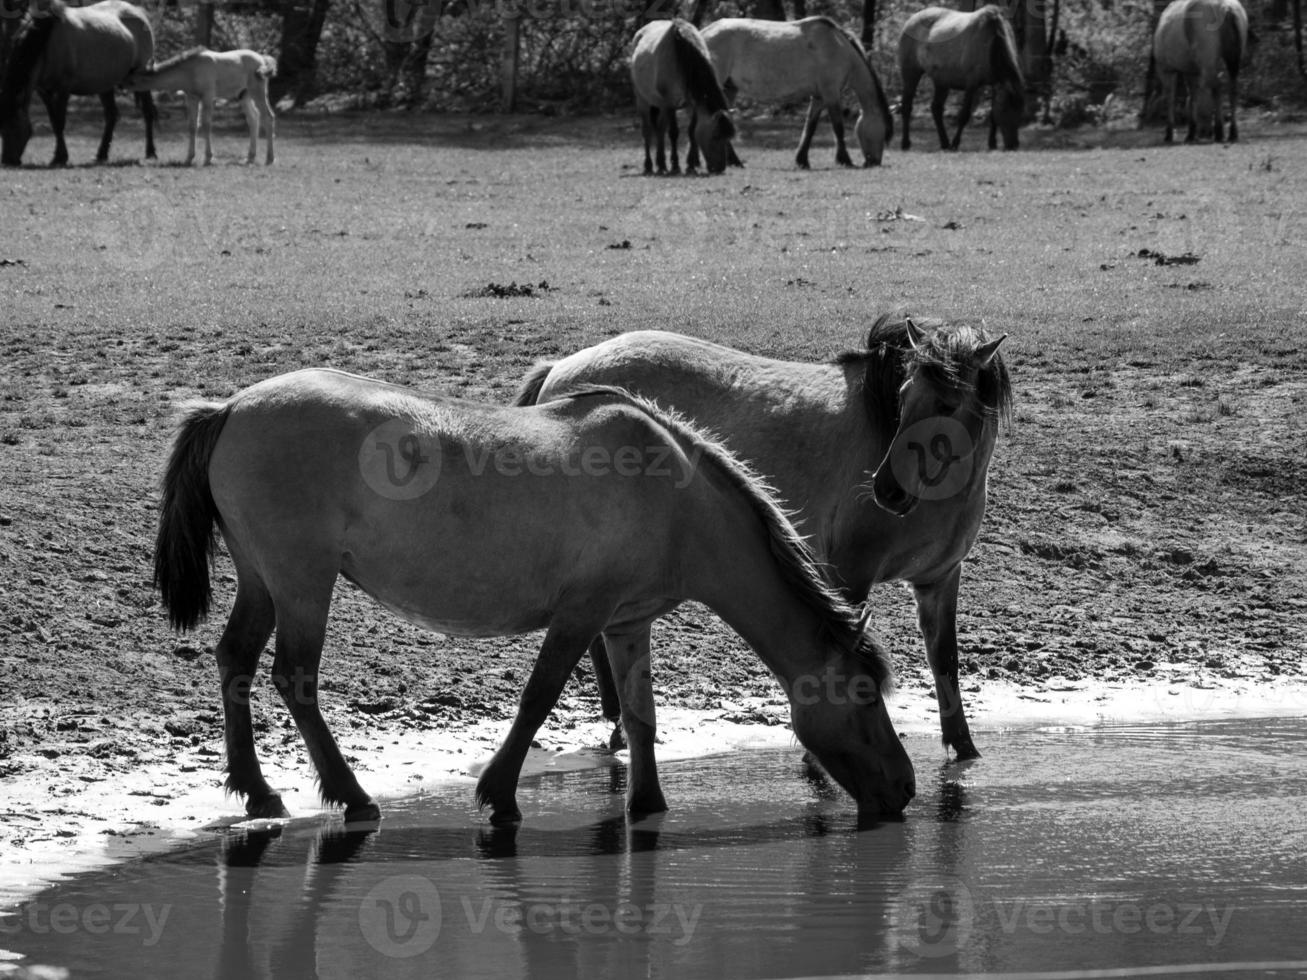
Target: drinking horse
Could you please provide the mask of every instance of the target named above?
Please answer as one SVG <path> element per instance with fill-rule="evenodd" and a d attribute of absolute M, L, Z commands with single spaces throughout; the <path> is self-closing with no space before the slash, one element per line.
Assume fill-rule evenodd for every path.
<path fill-rule="evenodd" d="M 648 652 L 649 623 L 687 599 L 710 606 L 748 641 L 788 692 L 795 734 L 867 816 L 901 811 L 915 791 L 911 763 L 887 715 L 881 691 L 889 676 L 885 654 L 851 607 L 828 588 L 805 544 L 752 471 L 689 423 L 617 388 L 594 389 L 532 408 L 500 407 L 437 397 L 332 370 L 305 370 L 265 380 L 222 402 L 189 407 L 166 466 L 154 577 L 173 625 L 190 630 L 207 614 L 210 602 L 209 566 L 220 530 L 238 577 L 233 608 L 216 650 L 225 719 L 229 791 L 244 795 L 250 816 L 284 816 L 282 801 L 262 776 L 253 741 L 248 689 L 264 644 L 276 629 L 272 679 L 302 734 L 326 803 L 344 804 L 346 820 L 375 820 L 380 811 L 345 762 L 319 710 L 319 666 L 334 583 L 341 575 L 394 613 L 426 628 L 463 636 L 499 636 L 545 629 L 545 636 L 509 734 L 478 780 L 477 797 L 498 824 L 521 819 L 514 792 L 527 749 L 592 638 L 603 633 L 618 676 Z M 665 810 L 652 749 L 652 699 L 633 689 L 620 710 L 632 746 L 627 807 L 636 813 Z"/>
<path fill-rule="evenodd" d="M 928 659 L 935 681 L 943 741 L 962 759 L 978 756 L 964 713 L 958 679 L 957 600 L 963 562 L 975 542 L 985 510 L 987 473 L 1001 419 L 1010 413 L 1012 395 L 1008 373 L 998 349 L 1002 341 L 966 325 L 941 326 L 927 333 L 906 317 L 881 316 L 871 328 L 865 348 L 819 364 L 772 360 L 678 334 L 646 331 L 622 335 L 553 363 L 538 364 L 523 383 L 518 404 L 543 403 L 585 384 L 618 384 L 675 409 L 721 436 L 728 447 L 758 470 L 795 512 L 797 526 L 826 565 L 846 602 L 862 603 L 877 583 L 903 579 L 912 585 Z M 603 644 L 591 646 L 608 717 L 621 709 L 606 682 Z"/>

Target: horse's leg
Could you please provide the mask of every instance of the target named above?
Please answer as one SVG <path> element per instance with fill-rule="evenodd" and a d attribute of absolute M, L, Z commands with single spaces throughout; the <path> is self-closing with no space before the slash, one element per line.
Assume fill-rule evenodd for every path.
<path fill-rule="evenodd" d="M 960 146 L 961 135 L 965 126 L 969 121 L 973 110 L 977 89 L 973 88 L 964 90 L 964 96 L 958 115 L 956 132 L 950 148 L 957 151 Z"/>
<path fill-rule="evenodd" d="M 212 165 L 213 157 L 211 142 L 211 134 L 214 110 L 214 94 L 206 91 L 201 98 L 201 115 L 205 147 L 205 153 L 204 166 Z"/>
<path fill-rule="evenodd" d="M 667 125 L 667 114 L 675 110 L 662 107 L 655 107 L 654 125 L 656 141 L 655 158 L 656 173 L 661 174 L 666 174 L 666 165 L 665 144 Z"/>
<path fill-rule="evenodd" d="M 227 791 L 245 796 L 247 815 L 256 818 L 282 817 L 287 815 L 279 795 L 270 788 L 261 771 L 254 745 L 250 706 L 250 692 L 260 655 L 274 627 L 275 613 L 271 599 L 261 583 L 253 584 L 253 576 L 248 574 L 240 576 L 236 600 L 225 630 L 216 647 L 216 655 L 223 703 L 228 776 L 226 782 Z"/>
<path fill-rule="evenodd" d="M 823 108 L 823 104 L 819 97 L 814 96 L 810 102 L 800 142 L 795 159 L 796 165 L 804 169 L 809 169 L 809 150 L 821 112 Z"/>
<path fill-rule="evenodd" d="M 1219 77 L 1214 77 L 1210 88 L 1212 103 L 1214 108 L 1213 125 L 1213 141 L 1219 144 L 1224 142 L 1224 135 L 1223 110 L 1220 97 L 1220 88 Z"/>
<path fill-rule="evenodd" d="M 946 151 L 950 149 L 950 144 L 944 122 L 944 111 L 949 91 L 947 88 L 937 83 L 934 89 L 931 105 L 932 117 L 936 126 L 938 136 L 940 141 L 941 149 Z"/>
<path fill-rule="evenodd" d="M 654 137 L 654 110 L 652 106 L 647 104 L 639 104 L 638 111 L 641 122 L 642 135 L 644 144 L 644 161 L 643 172 L 646 176 L 654 174 L 654 168 L 650 150 Z"/>
<path fill-rule="evenodd" d="M 188 141 L 188 150 L 185 163 L 188 167 L 193 163 L 196 151 L 196 144 L 199 120 L 200 99 L 196 96 L 187 92 L 185 96 L 186 102 Z"/>
<path fill-rule="evenodd" d="M 667 109 L 668 119 L 668 128 L 670 143 L 671 166 L 670 173 L 675 175 L 681 172 L 678 154 L 678 143 L 679 133 L 676 108 Z"/>
<path fill-rule="evenodd" d="M 259 127 L 259 112 L 254 108 L 253 100 L 248 91 L 242 101 L 242 110 L 246 120 L 249 133 L 249 145 L 246 164 L 251 165 L 255 162 L 257 151 L 257 142 Z"/>
<path fill-rule="evenodd" d="M 997 121 L 999 98 L 999 85 L 993 85 L 991 95 L 991 106 L 988 129 L 988 138 L 987 143 L 988 149 L 992 151 L 997 149 Z"/>
<path fill-rule="evenodd" d="M 849 155 L 845 141 L 842 106 L 838 95 L 835 99 L 826 101 L 826 107 L 837 144 L 836 161 L 838 165 L 849 167 L 855 166 Z"/>
<path fill-rule="evenodd" d="M 699 150 L 696 138 L 698 107 L 692 103 L 690 110 L 690 115 L 687 133 L 687 139 L 686 174 L 695 173 L 699 167 Z"/>
<path fill-rule="evenodd" d="M 911 115 L 915 93 L 922 76 L 919 71 L 903 70 L 903 91 L 901 99 L 901 111 L 903 119 L 903 132 L 901 142 L 901 148 L 905 151 L 909 150 L 911 145 L 910 132 Z"/>
<path fill-rule="evenodd" d="M 135 92 L 135 100 L 141 112 L 145 123 L 146 135 L 146 160 L 157 159 L 153 130 L 157 120 L 157 111 L 151 91 Z"/>
<path fill-rule="evenodd" d="M 272 678 L 300 732 L 317 773 L 321 799 L 328 804 L 344 804 L 346 822 L 378 820 L 381 812 L 369 795 L 361 788 L 341 753 L 318 707 L 319 669 L 332 587 L 329 580 L 323 588 L 300 589 L 294 597 L 276 596 L 276 636 Z"/>
<path fill-rule="evenodd" d="M 1189 123 L 1185 143 L 1194 143 L 1197 139 L 1198 101 L 1197 97 L 1200 80 L 1198 75 L 1186 74 L 1185 77 Z"/>
<path fill-rule="evenodd" d="M 274 163 L 275 125 L 276 127 L 275 113 L 270 102 L 266 78 L 255 89 L 256 104 L 266 126 L 266 146 L 265 165 L 270 165 Z"/>
<path fill-rule="evenodd" d="M 1174 138 L 1175 104 L 1177 77 L 1174 73 L 1167 73 L 1162 79 L 1167 108 L 1164 143 L 1171 144 Z"/>
<path fill-rule="evenodd" d="M 65 94 L 41 92 L 41 97 L 47 111 L 56 140 L 56 147 L 54 156 L 51 162 L 52 167 L 65 166 L 68 161 L 68 155 L 64 137 L 64 132 L 66 117 L 66 110 L 69 97 Z"/>
<path fill-rule="evenodd" d="M 630 751 L 626 810 L 638 814 L 666 812 L 667 805 L 659 783 L 654 752 L 656 724 L 650 669 L 650 626 L 646 623 L 631 632 L 621 634 L 605 633 L 604 641 L 621 701 L 621 718 Z"/>
<path fill-rule="evenodd" d="M 620 701 L 602 635 L 593 639 L 589 647 L 589 652 L 596 684 L 600 695 L 602 717 L 615 725 L 609 744 L 614 751 L 623 747 Z"/>
<path fill-rule="evenodd" d="M 115 99 L 115 91 L 111 89 L 107 92 L 100 93 L 100 97 L 104 111 L 105 121 L 102 137 L 95 159 L 98 164 L 108 162 L 109 150 L 115 128 L 120 114 Z"/>
<path fill-rule="evenodd" d="M 491 805 L 491 824 L 515 823 L 522 818 L 516 802 L 516 789 L 520 772 L 534 736 L 556 703 L 569 677 L 601 625 L 588 618 L 583 624 L 556 618 L 548 630 L 529 679 L 521 697 L 518 711 L 508 734 L 478 779 L 476 794 L 479 806 Z"/>
<path fill-rule="evenodd" d="M 927 649 L 927 657 L 935 682 L 943 742 L 954 749 L 958 759 L 978 758 L 980 754 L 974 746 L 963 708 L 959 686 L 956 623 L 957 600 L 961 569 L 960 564 L 936 582 L 924 585 L 914 584 L 919 623 Z"/>

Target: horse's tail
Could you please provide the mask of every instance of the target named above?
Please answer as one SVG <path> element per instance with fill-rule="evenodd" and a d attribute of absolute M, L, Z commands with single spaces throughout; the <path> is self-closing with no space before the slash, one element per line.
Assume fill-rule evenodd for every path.
<path fill-rule="evenodd" d="M 1014 32 L 1006 16 L 996 8 L 990 17 L 994 28 L 990 46 L 990 59 L 991 73 L 995 82 L 1003 84 L 1008 90 L 1015 107 L 1019 112 L 1024 105 L 1025 80 L 1021 69 Z"/>
<path fill-rule="evenodd" d="M 1245 55 L 1245 34 L 1234 11 L 1227 7 L 1223 11 L 1220 27 L 1220 53 L 1231 79 L 1236 80 Z"/>
<path fill-rule="evenodd" d="M 673 21 L 672 30 L 674 51 L 679 72 L 692 102 L 704 106 L 712 113 L 727 112 L 728 105 L 706 46 L 698 32 L 691 24 L 679 18 Z M 723 138 L 729 138 L 735 135 L 734 126 L 728 115 L 723 115 Z"/>
<path fill-rule="evenodd" d="M 207 616 L 212 595 L 208 570 L 216 549 L 217 508 L 211 494 L 208 471 L 211 456 L 228 416 L 230 406 L 220 403 L 198 403 L 189 407 L 180 425 L 162 481 L 162 497 L 154 558 L 154 586 L 159 590 L 171 623 L 177 630 L 191 630 Z"/>
<path fill-rule="evenodd" d="M 539 396 L 547 377 L 554 366 L 554 362 L 538 362 L 529 372 L 523 381 L 512 403 L 515 407 L 522 407 L 536 405 L 539 401 Z"/>

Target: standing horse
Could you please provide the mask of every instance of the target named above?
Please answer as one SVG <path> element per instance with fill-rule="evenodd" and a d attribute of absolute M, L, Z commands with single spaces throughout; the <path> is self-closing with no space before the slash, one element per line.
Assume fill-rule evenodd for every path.
<path fill-rule="evenodd" d="M 712 23 L 702 32 L 718 75 L 732 101 L 737 95 L 760 101 L 785 102 L 811 98 L 796 160 L 798 167 L 809 168 L 808 151 L 823 109 L 827 111 L 837 142 L 836 160 L 839 165 L 853 166 L 844 139 L 842 100 L 845 89 L 853 90 L 861 110 L 854 128 L 867 167 L 881 164 L 885 145 L 892 136 L 893 121 L 883 89 L 860 42 L 828 17 L 817 16 L 789 22 L 729 17 Z"/>
<path fill-rule="evenodd" d="M 250 140 L 246 163 L 251 165 L 256 158 L 260 120 L 266 124 L 266 165 L 274 162 L 275 118 L 269 99 L 268 84 L 278 69 L 275 58 L 247 49 L 215 52 L 201 47 L 189 50 L 154 66 L 132 72 L 124 84 L 137 91 L 181 91 L 185 94 L 189 140 L 186 164 L 190 165 L 195 158 L 197 129 L 202 115 L 205 146 L 205 165 L 212 164 L 211 132 L 215 98 L 239 99 L 247 123 Z"/>
<path fill-rule="evenodd" d="M 0 163 L 18 166 L 32 133 L 29 105 L 33 88 L 45 104 L 57 142 L 52 166 L 62 166 L 69 160 L 64 135 L 68 101 L 71 95 L 99 95 L 104 109 L 105 123 L 95 162 L 105 163 L 119 113 L 115 101 L 115 90 L 133 70 L 147 66 L 154 56 L 154 37 L 149 21 L 143 10 L 122 0 L 105 0 L 84 8 L 70 8 L 61 0 L 50 0 L 48 13 L 30 17 L 17 33 L 0 81 Z M 146 125 L 146 158 L 155 158 L 153 129 L 156 113 L 152 97 L 148 92 L 135 95 Z"/>
<path fill-rule="evenodd" d="M 245 795 L 250 816 L 281 816 L 283 805 L 262 776 L 253 743 L 248 688 L 265 642 L 276 628 L 273 679 L 304 739 L 326 802 L 346 805 L 346 820 L 375 819 L 379 811 L 341 755 L 317 707 L 318 670 L 334 583 L 341 575 L 405 620 L 465 637 L 508 635 L 546 628 L 545 637 L 510 733 L 478 780 L 477 797 L 497 823 L 520 820 L 514 792 L 526 751 L 591 639 L 603 633 L 617 671 L 646 655 L 650 623 L 686 599 L 701 600 L 741 633 L 782 682 L 791 701 L 794 732 L 867 814 L 901 811 L 914 793 L 912 769 L 879 695 L 889 667 L 853 609 L 827 588 L 807 547 L 752 472 L 681 419 L 616 389 L 596 390 L 528 410 L 423 396 L 392 385 L 329 370 L 305 370 L 273 378 L 239 392 L 226 403 L 190 407 L 166 467 L 154 576 L 174 626 L 188 630 L 206 615 L 210 600 L 209 568 L 219 528 L 237 572 L 236 602 L 216 651 L 223 699 L 230 791 Z M 649 751 L 631 754 L 628 810 L 647 813 L 666 809 L 652 753 L 653 705 L 647 700 L 621 702 L 628 738 Z"/>
<path fill-rule="evenodd" d="M 1229 142 L 1236 142 L 1238 137 L 1236 118 L 1237 79 L 1248 41 L 1248 20 L 1246 12 L 1238 0 L 1175 0 L 1162 12 L 1154 38 L 1154 57 L 1167 97 L 1167 120 L 1164 140 L 1168 143 L 1173 141 L 1177 76 L 1183 75 L 1189 95 L 1189 126 L 1185 142 L 1193 142 L 1210 128 L 1216 141 L 1221 143 L 1223 135 L 1219 72 L 1223 64 L 1229 77 Z"/>
<path fill-rule="evenodd" d="M 671 136 L 671 173 L 680 173 L 676 109 L 691 104 L 687 171 L 697 168 L 699 146 L 710 174 L 725 171 L 735 129 L 726 100 L 699 32 L 685 20 L 653 21 L 644 25 L 635 35 L 630 70 L 637 110 L 640 116 L 645 149 L 644 172 L 647 176 L 656 172 L 650 156 L 650 144 L 656 138 L 656 165 L 658 174 L 667 172 L 664 145 L 665 137 Z"/>
<path fill-rule="evenodd" d="M 556 362 L 537 365 L 524 382 L 517 404 L 535 404 L 591 383 L 618 384 L 670 406 L 723 436 L 730 449 L 759 470 L 798 516 L 797 526 L 833 573 L 845 600 L 862 603 L 875 583 L 906 579 L 913 587 L 929 664 L 934 674 L 943 740 L 961 759 L 978 756 L 964 714 L 958 682 L 956 615 L 961 566 L 976 538 L 985 508 L 987 470 L 996 440 L 998 419 L 1010 413 L 1011 384 L 995 340 L 968 326 L 942 327 L 926 335 L 909 319 L 881 317 L 871 329 L 866 350 L 846 354 L 830 364 L 780 362 L 668 332 L 638 332 L 620 336 Z M 597 677 L 606 678 L 601 646 L 592 646 Z M 615 715 L 614 697 L 601 686 L 607 717 Z"/>
<path fill-rule="evenodd" d="M 908 19 L 899 38 L 898 59 L 904 87 L 902 97 L 903 128 L 902 149 L 910 149 L 910 122 L 914 95 L 923 75 L 931 77 L 934 87 L 931 110 L 943 150 L 958 150 L 963 129 L 970 118 L 980 86 L 994 85 L 988 140 L 989 149 L 997 148 L 996 131 L 1001 128 L 1005 150 L 1016 150 L 1019 145 L 1019 128 L 1024 107 L 1024 83 L 1013 31 L 1001 8 L 991 4 L 969 13 L 931 6 L 917 12 Z M 950 88 L 962 89 L 965 95 L 958 116 L 956 135 L 950 144 L 942 116 Z"/>

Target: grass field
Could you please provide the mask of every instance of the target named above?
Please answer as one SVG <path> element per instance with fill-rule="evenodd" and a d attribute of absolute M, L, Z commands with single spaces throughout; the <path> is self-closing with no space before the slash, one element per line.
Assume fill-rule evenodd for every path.
<path fill-rule="evenodd" d="M 149 587 L 157 481 L 177 403 L 191 397 L 222 398 L 262 377 L 321 364 L 478 399 L 507 401 L 527 367 L 624 331 L 649 327 L 684 331 L 775 357 L 818 360 L 859 344 L 875 314 L 890 307 L 1009 332 L 1005 352 L 1017 393 L 1016 425 L 1002 436 L 990 475 L 991 510 L 964 580 L 960 623 L 967 690 L 987 678 L 1189 676 L 1185 671 L 1264 681 L 1305 671 L 1307 617 L 1307 134 L 1244 122 L 1242 144 L 1163 147 L 1155 130 L 1076 137 L 1027 134 L 1019 154 L 984 153 L 978 125 L 957 155 L 891 149 L 881 170 L 837 170 L 825 128 L 810 173 L 792 167 L 798 121 L 744 121 L 743 169 L 719 178 L 644 178 L 635 119 L 284 116 L 275 167 L 243 167 L 243 129 L 223 128 L 215 167 L 186 170 L 178 124 L 161 137 L 162 165 L 138 166 L 140 123 L 125 112 L 111 166 L 0 172 L 0 664 L 0 773 L 86 755 L 107 771 L 157 758 L 141 742 L 221 749 L 214 669 L 195 653 L 217 640 L 218 622 L 178 647 Z M 510 713 L 536 647 L 530 637 L 473 643 L 419 633 L 342 587 L 324 662 L 333 725 L 444 725 Z M 662 701 L 704 707 L 755 695 L 780 705 L 781 693 L 737 640 L 700 611 L 688 608 L 660 627 L 655 672 Z M 880 624 L 898 653 L 905 697 L 928 697 L 910 601 L 885 586 Z M 263 737 L 294 747 L 298 740 L 279 705 L 261 700 Z M 99 124 L 90 113 L 73 122 L 72 161 L 90 161 Z M 219 564 L 217 606 L 224 617 L 232 596 L 230 565 Z M 40 128 L 27 157 L 44 164 L 52 146 Z M 591 688 L 571 687 L 563 707 L 588 706 Z M 488 296 L 511 284 L 531 286 L 529 297 Z M 931 146 L 919 117 L 917 146 Z"/>

